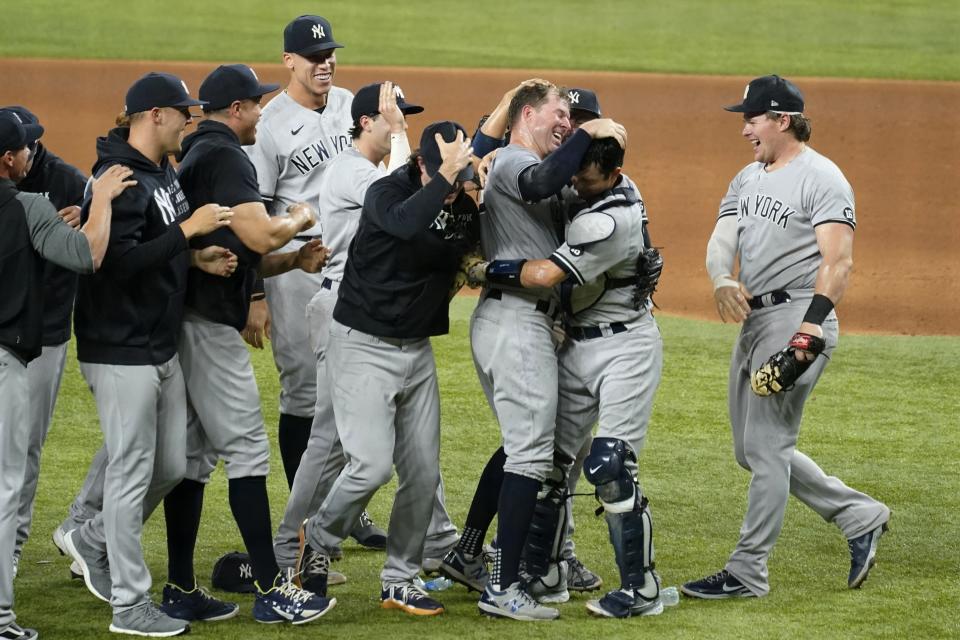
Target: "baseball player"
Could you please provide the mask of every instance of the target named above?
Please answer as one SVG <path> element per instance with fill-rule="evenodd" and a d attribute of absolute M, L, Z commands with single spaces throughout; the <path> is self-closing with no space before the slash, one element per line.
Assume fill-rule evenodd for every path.
<path fill-rule="evenodd" d="M 38 637 L 35 630 L 18 626 L 13 609 L 14 552 L 21 492 L 25 479 L 33 397 L 28 366 L 43 354 L 43 279 L 47 261 L 78 272 L 90 273 L 101 266 L 110 235 L 112 200 L 132 184 L 130 170 L 117 164 L 93 183 L 87 223 L 78 231 L 65 224 L 49 200 L 41 195 L 19 192 L 16 185 L 29 175 L 32 151 L 43 132 L 41 125 L 23 119 L 17 111 L 0 111 L 0 217 L 5 231 L 0 236 L 0 278 L 4 283 L 4 295 L 0 301 L 0 410 L 0 573 L 0 637 L 27 640 Z"/>
<path fill-rule="evenodd" d="M 165 73 L 149 73 L 134 82 L 126 94 L 125 111 L 130 127 L 118 127 L 97 141 L 98 160 L 92 173 L 97 177 L 121 162 L 130 168 L 137 186 L 129 188 L 114 201 L 110 239 L 101 270 L 80 280 L 76 306 L 77 353 L 82 373 L 95 397 L 107 451 L 102 511 L 80 528 L 65 535 L 65 546 L 82 570 L 89 590 L 113 606 L 111 631 L 136 635 L 175 635 L 189 630 L 187 622 L 168 617 L 149 599 L 150 577 L 139 541 L 143 522 L 162 498 L 185 474 L 186 397 L 176 347 L 183 311 L 183 298 L 188 270 L 196 255 L 188 250 L 189 239 L 228 224 L 232 213 L 228 208 L 209 204 L 192 212 L 166 155 L 178 151 L 183 130 L 192 121 L 188 107 L 203 104 L 191 97 L 181 79 Z M 85 199 L 84 216 L 90 210 L 90 201 Z"/>
<path fill-rule="evenodd" d="M 316 514 L 302 524 L 297 569 L 303 581 L 323 580 L 330 548 L 340 543 L 374 493 L 391 478 L 394 465 L 399 480 L 387 536 L 387 558 L 381 574 L 381 607 L 425 616 L 443 613 L 443 606 L 413 583 L 421 568 L 425 538 L 440 478 L 439 463 L 440 412 L 436 368 L 429 337 L 448 333 L 449 292 L 464 253 L 476 242 L 468 232 L 477 212 L 476 204 L 462 192 L 462 182 L 472 177 L 469 140 L 459 124 L 439 121 L 424 128 L 419 150 L 404 167 L 373 183 L 367 190 L 354 239 L 350 245 L 326 346 L 327 374 L 339 436 L 348 461 Z M 370 118 L 362 118 L 361 127 L 371 127 Z"/>
<path fill-rule="evenodd" d="M 51 424 L 57 395 L 63 373 L 71 327 L 71 318 L 78 277 L 76 273 L 48 261 L 44 266 L 43 287 L 44 292 L 42 354 L 27 366 L 31 396 L 30 435 L 27 447 L 26 472 L 18 510 L 14 568 L 16 574 L 22 547 L 29 536 L 40 466 L 41 451 Z M 16 186 L 21 193 L 39 193 L 49 199 L 65 222 L 75 228 L 80 224 L 80 209 L 87 178 L 78 170 L 61 159 L 37 140 L 30 147 L 31 154 L 27 174 Z M 12 106 L 0 110 L 16 114 L 22 123 L 40 125 L 38 118 L 24 106 Z"/>
<path fill-rule="evenodd" d="M 556 292 L 550 289 L 511 290 L 486 286 L 471 319 L 471 342 L 475 363 L 483 390 L 500 424 L 506 458 L 498 506 L 497 550 L 494 567 L 478 606 L 484 614 L 528 620 L 557 618 L 559 611 L 542 606 L 529 597 L 519 581 L 519 559 L 541 485 L 553 468 L 553 447 L 557 394 L 557 365 L 551 330 L 558 311 Z M 534 259 L 546 258 L 558 248 L 563 230 L 563 211 L 557 195 L 577 170 L 592 137 L 624 136 L 623 128 L 610 120 L 600 119 L 587 124 L 564 141 L 570 129 L 567 95 L 551 83 L 537 82 L 521 87 L 512 98 L 507 117 L 511 125 L 511 144 L 499 150 L 491 168 L 484 193 L 486 212 L 481 217 L 481 241 L 484 255 L 491 260 L 527 255 Z M 465 528 L 460 547 L 466 561 L 477 561 L 485 529 Z"/>
<path fill-rule="evenodd" d="M 353 124 L 351 130 L 352 146 L 332 160 L 320 180 L 320 209 L 325 241 L 331 253 L 323 272 L 322 286 L 307 307 L 312 345 L 316 356 L 317 381 L 326 379 L 326 348 L 332 314 L 343 273 L 349 245 L 355 234 L 367 189 L 372 183 L 405 164 L 410 154 L 406 133 L 405 116 L 423 112 L 423 107 L 409 103 L 399 87 L 388 81 L 366 85 L 358 90 L 351 105 Z M 310 440 L 297 473 L 288 503 L 275 540 L 275 549 L 281 566 L 293 566 L 298 552 L 300 526 L 305 518 L 316 513 L 346 462 L 337 432 L 329 389 L 321 383 L 317 390 L 317 400 Z M 442 557 L 456 541 L 456 532 L 443 505 L 441 488 L 424 551 L 425 558 Z M 389 153 L 390 165 L 384 170 L 383 163 Z M 309 590 L 312 586 L 308 581 L 305 585 Z"/>
<path fill-rule="evenodd" d="M 590 613 L 611 618 L 662 613 L 658 581 L 653 569 L 652 519 L 637 477 L 637 459 L 643 444 L 662 367 L 662 344 L 649 299 L 659 277 L 662 261 L 650 245 L 643 208 L 636 186 L 621 172 L 623 150 L 613 138 L 592 141 L 572 182 L 584 206 L 570 222 L 565 242 L 547 260 L 497 260 L 486 266 L 487 285 L 549 287 L 565 282 L 561 292 L 566 340 L 559 351 L 559 388 L 555 458 L 572 462 L 599 417 L 599 427 L 586 460 L 586 475 L 605 511 L 622 587 L 586 604 Z M 556 488 L 538 501 L 527 540 L 526 562 L 534 577 L 527 589 L 541 602 L 565 602 L 568 598 L 565 570 L 535 571 L 546 564 L 564 566 L 559 547 L 565 483 L 560 481 Z"/>
<path fill-rule="evenodd" d="M 859 588 L 873 564 L 878 540 L 891 514 L 887 506 L 827 475 L 796 446 L 804 406 L 838 341 L 838 324 L 833 305 L 839 303 L 849 283 L 856 218 L 853 191 L 838 167 L 806 144 L 811 132 L 801 92 L 789 81 L 774 75 L 757 78 L 749 83 L 741 103 L 726 110 L 744 114 L 743 135 L 752 147 L 754 160 L 735 176 L 721 202 L 716 227 L 707 247 L 707 267 L 714 284 L 714 296 L 721 319 L 744 323 L 731 358 L 728 401 L 736 461 L 751 473 L 748 504 L 738 542 L 724 569 L 715 574 L 681 586 L 687 596 L 710 599 L 765 596 L 768 592 L 767 558 L 780 532 L 790 493 L 841 529 L 848 541 L 851 559 L 848 587 Z M 752 391 L 752 376 L 766 360 L 786 346 L 784 368 L 807 367 L 790 388 L 776 390 L 761 383 Z M 737 279 L 732 276 L 736 256 L 741 263 Z"/>
<path fill-rule="evenodd" d="M 188 396 L 187 450 L 187 477 L 165 497 L 169 574 L 161 608 L 172 617 L 188 620 L 222 620 L 237 614 L 237 605 L 219 601 L 197 587 L 193 567 L 193 554 L 200 522 L 204 488 L 220 457 L 225 460 L 230 506 L 249 554 L 257 589 L 253 615 L 258 622 L 302 624 L 317 619 L 335 605 L 336 601 L 305 593 L 280 572 L 272 547 L 272 529 L 266 482 L 270 453 L 260 406 L 260 399 L 249 355 L 240 333 L 246 323 L 251 290 L 258 273 L 265 278 L 297 268 L 317 272 L 327 254 L 318 239 L 302 245 L 296 252 L 267 254 L 285 245 L 297 233 L 316 224 L 313 209 L 304 203 L 290 205 L 287 215 L 269 217 L 260 198 L 255 169 L 240 145 L 254 144 L 262 95 L 278 90 L 279 84 L 261 84 L 252 68 L 239 64 L 217 67 L 202 83 L 198 94 L 204 105 L 205 120 L 183 141 L 178 177 L 188 201 L 195 207 L 215 202 L 229 206 L 234 213 L 230 226 L 190 241 L 197 250 L 214 245 L 226 247 L 238 257 L 238 268 L 228 279 L 192 269 L 188 276 L 183 326 L 177 348 Z"/>

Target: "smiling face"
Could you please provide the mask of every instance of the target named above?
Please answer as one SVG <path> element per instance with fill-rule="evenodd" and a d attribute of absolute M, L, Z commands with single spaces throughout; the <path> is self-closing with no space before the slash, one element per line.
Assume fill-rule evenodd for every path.
<path fill-rule="evenodd" d="M 239 106 L 236 111 L 236 115 L 240 126 L 237 135 L 242 145 L 251 145 L 255 143 L 256 139 L 256 128 L 261 116 L 261 104 L 262 96 L 249 99 L 245 99 L 239 102 Z"/>
<path fill-rule="evenodd" d="M 522 113 L 522 121 L 531 144 L 538 155 L 542 158 L 557 149 L 571 130 L 569 103 L 555 91 L 551 91 L 546 101 L 538 107 L 529 106 L 525 107 Z"/>
<path fill-rule="evenodd" d="M 157 113 L 155 117 L 158 125 L 158 133 L 161 146 L 165 153 L 178 153 L 181 149 L 181 144 L 187 125 L 192 124 L 192 117 L 187 107 L 166 107 L 154 109 Z"/>
<path fill-rule="evenodd" d="M 753 145 L 754 160 L 766 164 L 772 164 L 776 162 L 786 147 L 794 138 L 788 131 L 790 120 L 789 115 L 781 115 L 773 119 L 768 117 L 766 113 L 752 114 L 744 114 L 744 126 L 741 134 Z"/>
<path fill-rule="evenodd" d="M 305 56 L 292 53 L 283 53 L 284 64 L 291 72 L 291 81 L 287 89 L 288 93 L 296 100 L 302 104 L 315 108 L 325 106 L 328 93 L 332 87 L 336 64 L 336 49 L 329 49 Z"/>

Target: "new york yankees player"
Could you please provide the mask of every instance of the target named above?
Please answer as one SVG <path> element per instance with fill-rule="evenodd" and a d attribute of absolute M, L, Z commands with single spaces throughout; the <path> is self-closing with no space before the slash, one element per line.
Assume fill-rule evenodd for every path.
<path fill-rule="evenodd" d="M 3 232 L 0 236 L 0 279 L 4 284 L 4 295 L 0 301 L 0 411 L 0 467 L 3 477 L 0 487 L 0 637 L 28 640 L 38 637 L 35 630 L 21 627 L 15 622 L 13 583 L 15 569 L 14 554 L 18 522 L 17 516 L 27 465 L 27 443 L 30 438 L 33 391 L 30 385 L 29 364 L 41 356 L 43 347 L 43 277 L 47 270 L 45 261 L 51 261 L 63 268 L 89 274 L 101 266 L 110 235 L 112 200 L 133 183 L 130 170 L 122 166 L 114 166 L 93 183 L 87 224 L 79 231 L 62 223 L 50 201 L 39 194 L 19 192 L 15 184 L 22 182 L 30 172 L 31 155 L 44 128 L 15 112 L 3 111 L 0 115 L 0 217 L 3 221 Z"/>
<path fill-rule="evenodd" d="M 413 583 L 422 566 L 424 542 L 440 478 L 439 461 L 440 408 L 436 372 L 430 337 L 448 332 L 448 294 L 464 252 L 476 242 L 458 230 L 457 219 L 475 220 L 477 206 L 462 191 L 462 182 L 472 177 L 469 142 L 461 126 L 449 121 L 430 124 L 421 137 L 420 151 L 403 167 L 372 184 L 367 190 L 356 233 L 350 247 L 329 332 L 327 378 L 333 400 L 336 423 L 347 462 L 317 513 L 302 525 L 297 570 L 303 580 L 323 579 L 330 547 L 339 544 L 374 493 L 390 479 L 394 465 L 399 479 L 387 536 L 387 558 L 381 574 L 381 606 L 418 615 L 438 615 L 444 608 Z"/>
<path fill-rule="evenodd" d="M 291 72 L 289 85 L 263 108 L 255 145 L 245 147 L 256 169 L 261 195 L 271 215 L 282 215 L 291 204 L 304 201 L 315 207 L 319 197 L 319 179 L 331 160 L 351 145 L 349 133 L 351 92 L 333 85 L 336 63 L 336 49 L 344 46 L 335 41 L 330 23 L 320 16 L 302 15 L 285 27 L 283 62 Z M 281 382 L 279 441 L 284 470 L 290 487 L 310 435 L 316 397 L 315 360 L 309 348 L 309 333 L 305 319 L 307 304 L 321 287 L 322 276 L 297 270 L 275 277 L 263 284 L 270 313 L 272 347 Z M 318 223 L 294 237 L 284 250 L 294 250 L 321 235 L 321 227 Z M 256 316 L 262 300 L 251 306 L 251 315 Z"/>
<path fill-rule="evenodd" d="M 492 572 L 478 606 L 484 614 L 527 620 L 557 618 L 559 611 L 541 606 L 529 597 L 518 578 L 520 556 L 539 491 L 553 468 L 554 438 L 557 391 L 557 364 L 551 331 L 558 309 L 556 292 L 548 288 L 515 290 L 487 286 L 471 318 L 471 344 L 480 383 L 500 425 L 505 456 L 500 490 L 478 485 L 477 493 L 499 494 L 498 502 L 484 501 L 482 512 L 469 518 L 458 548 L 466 562 L 477 562 L 484 535 L 495 512 L 498 516 L 498 549 Z M 538 82 L 519 87 L 511 102 L 507 119 L 511 125 L 511 144 L 499 150 L 491 168 L 484 193 L 486 212 L 481 218 L 481 241 L 484 255 L 490 260 L 526 255 L 534 259 L 546 258 L 560 245 L 563 228 L 563 212 L 557 195 L 576 171 L 592 137 L 624 136 L 623 128 L 608 119 L 590 122 L 564 141 L 570 129 L 567 95 L 550 83 Z"/>
<path fill-rule="evenodd" d="M 757 78 L 749 83 L 742 102 L 726 110 L 744 114 L 743 135 L 753 148 L 754 160 L 734 177 L 720 205 L 716 226 L 707 248 L 707 267 L 714 284 L 714 295 L 721 319 L 744 323 L 731 358 L 728 401 L 736 461 L 751 473 L 747 508 L 739 540 L 723 571 L 681 586 L 685 595 L 707 599 L 764 596 L 769 592 L 767 558 L 781 530 L 788 497 L 791 493 L 823 518 L 839 527 L 847 539 L 851 558 L 848 587 L 859 588 L 873 565 L 877 542 L 891 514 L 884 504 L 825 474 L 815 462 L 796 449 L 803 408 L 838 341 L 838 321 L 833 308 L 847 288 L 852 265 L 852 247 L 856 222 L 853 190 L 837 166 L 808 146 L 810 123 L 803 114 L 804 98 L 793 83 L 774 75 Z M 809 362 L 809 367 L 790 389 L 762 398 L 751 391 L 751 376 L 767 359 L 803 334 L 826 341 L 823 357 L 799 347 L 791 357 Z M 738 277 L 732 277 L 735 257 L 741 261 Z"/>
<path fill-rule="evenodd" d="M 233 213 L 227 208 L 209 204 L 192 212 L 166 155 L 178 151 L 185 127 L 192 121 L 188 107 L 203 104 L 189 96 L 186 86 L 177 76 L 150 72 L 135 82 L 127 92 L 124 111 L 130 125 L 118 127 L 97 141 L 98 160 L 92 173 L 98 177 L 119 163 L 130 167 L 137 185 L 126 190 L 114 202 L 110 239 L 101 270 L 80 280 L 75 315 L 78 360 L 83 375 L 94 395 L 107 449 L 102 512 L 64 537 L 65 546 L 82 570 L 89 590 L 113 606 L 111 631 L 135 635 L 156 634 L 176 635 L 190 629 L 186 622 L 168 617 L 149 599 L 151 581 L 139 541 L 143 523 L 164 496 L 185 474 L 186 396 L 176 350 L 188 269 L 197 256 L 188 249 L 188 240 L 228 224 Z M 84 201 L 84 216 L 89 211 L 91 200 Z M 223 249 L 215 247 L 211 253 L 222 255 Z"/>
<path fill-rule="evenodd" d="M 228 247 L 239 259 L 238 269 L 227 279 L 191 269 L 187 284 L 184 321 L 177 349 L 187 390 L 188 408 L 186 478 L 165 497 L 169 573 L 161 607 L 170 616 L 187 620 L 220 620 L 235 616 L 238 606 L 216 600 L 197 587 L 192 560 L 201 516 L 204 488 L 220 457 L 225 461 L 230 507 L 250 557 L 257 594 L 252 614 L 258 622 L 300 624 L 319 618 L 337 602 L 301 591 L 279 568 L 273 552 L 271 518 L 266 482 L 270 453 L 249 353 L 239 333 L 245 326 L 252 287 L 258 274 L 265 278 L 294 269 L 317 272 L 327 254 L 318 239 L 303 245 L 295 252 L 266 254 L 287 244 L 295 234 L 316 224 L 313 209 L 304 203 L 293 204 L 286 215 L 269 217 L 259 196 L 256 172 L 240 145 L 254 143 L 262 96 L 280 88 L 274 84 L 262 85 L 251 68 L 238 64 L 217 67 L 200 85 L 199 95 L 204 105 L 205 120 L 183 141 L 178 177 L 189 202 L 195 207 L 213 202 L 229 205 L 234 213 L 230 226 L 190 242 L 198 250 L 213 245 Z"/>
<path fill-rule="evenodd" d="M 56 400 L 66 361 L 67 344 L 71 331 L 71 320 L 78 275 L 48 260 L 44 266 L 43 287 L 44 292 L 42 354 L 27 366 L 31 394 L 30 433 L 27 449 L 26 472 L 17 517 L 17 528 L 15 552 L 15 573 L 22 548 L 30 533 L 42 448 L 51 424 Z M 79 170 L 68 164 L 37 140 L 30 147 L 31 154 L 26 176 L 16 184 L 21 193 L 38 193 L 47 197 L 57 210 L 60 217 L 73 227 L 79 226 L 79 205 L 82 201 L 87 179 Z M 0 110 L 13 113 L 25 124 L 40 125 L 36 116 L 25 107 L 13 105 Z"/>

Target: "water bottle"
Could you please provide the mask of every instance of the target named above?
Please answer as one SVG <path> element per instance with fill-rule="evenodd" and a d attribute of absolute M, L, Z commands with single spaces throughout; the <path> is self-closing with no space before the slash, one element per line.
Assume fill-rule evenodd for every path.
<path fill-rule="evenodd" d="M 416 586 L 428 591 L 441 591 L 449 588 L 455 583 L 445 576 L 439 576 L 426 581 L 425 581 L 418 576 L 415 579 Z"/>
<path fill-rule="evenodd" d="M 674 585 L 660 589 L 660 599 L 663 605 L 669 607 L 678 605 L 680 598 L 678 590 Z"/>

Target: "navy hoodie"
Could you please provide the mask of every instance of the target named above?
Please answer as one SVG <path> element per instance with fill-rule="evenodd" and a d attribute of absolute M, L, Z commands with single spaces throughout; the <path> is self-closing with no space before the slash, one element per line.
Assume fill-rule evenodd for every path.
<path fill-rule="evenodd" d="M 99 272 L 80 278 L 75 314 L 78 361 L 120 365 L 160 365 L 175 355 L 183 314 L 183 304 L 190 261 L 187 241 L 179 224 L 192 213 L 174 170 L 165 157 L 159 167 L 128 144 L 129 128 L 117 128 L 97 140 L 97 161 L 91 171 L 96 178 L 112 165 L 121 164 L 130 168 L 138 185 L 127 189 L 113 201 L 110 241 Z M 88 218 L 91 194 L 87 194 L 82 207 L 83 222 Z"/>

